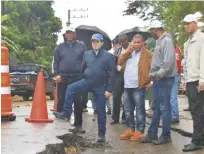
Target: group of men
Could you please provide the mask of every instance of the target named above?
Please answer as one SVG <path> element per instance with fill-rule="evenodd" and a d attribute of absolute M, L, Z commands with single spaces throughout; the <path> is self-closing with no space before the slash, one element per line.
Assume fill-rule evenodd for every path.
<path fill-rule="evenodd" d="M 123 120 L 127 125 L 128 129 L 120 136 L 120 140 L 128 140 L 135 141 L 140 140 L 141 143 L 151 143 L 158 145 L 172 142 L 170 129 L 172 121 L 178 122 L 178 115 L 172 117 L 172 111 L 178 114 L 178 102 L 173 108 L 171 104 L 172 96 L 172 91 L 174 91 L 174 98 L 178 88 L 172 89 L 175 85 L 175 81 L 179 80 L 178 73 L 181 72 L 177 68 L 175 49 L 173 41 L 170 35 L 165 31 L 164 26 L 160 21 L 154 20 L 151 24 L 149 28 L 156 41 L 156 45 L 153 53 L 145 47 L 145 40 L 143 36 L 139 34 L 135 35 L 129 44 L 127 34 L 121 34 L 118 41 L 114 42 L 115 45 L 119 43 L 119 46 L 113 46 L 113 50 L 109 52 L 103 49 L 103 36 L 100 34 L 94 34 L 91 39 L 92 43 L 92 50 L 86 51 L 85 45 L 75 39 L 76 35 L 75 30 L 70 28 L 66 31 L 65 35 L 66 41 L 57 46 L 54 57 L 54 62 L 53 66 L 56 79 L 58 83 L 58 92 L 59 100 L 57 110 L 54 114 L 57 118 L 63 119 L 69 121 L 72 113 L 72 106 L 74 102 L 74 120 L 75 131 L 84 132 L 82 128 L 82 115 L 83 105 L 81 100 L 84 93 L 93 92 L 95 103 L 95 108 L 97 112 L 98 130 L 98 142 L 105 142 L 106 126 L 106 101 L 113 95 L 113 111 L 111 124 L 115 124 L 119 123 L 120 115 L 121 100 L 123 99 Z M 196 16 L 190 14 L 185 17 L 183 21 L 186 32 L 189 34 L 189 38 L 184 45 L 184 64 L 183 68 L 185 77 L 186 89 L 193 121 L 193 138 L 191 143 L 184 146 L 183 152 L 202 149 L 204 144 L 204 66 L 201 61 L 204 57 L 204 34 L 198 29 Z M 146 94 L 152 86 L 153 90 L 152 114 L 152 122 L 148 130 L 147 135 L 144 135 L 146 122 L 145 99 Z M 162 134 L 158 139 L 158 129 L 161 115 L 162 117 Z M 136 114 L 134 119 L 134 112 L 136 109 Z"/>

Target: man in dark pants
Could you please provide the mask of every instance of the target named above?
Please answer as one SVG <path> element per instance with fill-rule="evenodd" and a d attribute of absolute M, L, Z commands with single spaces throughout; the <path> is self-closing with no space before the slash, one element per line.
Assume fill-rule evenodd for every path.
<path fill-rule="evenodd" d="M 204 58 L 204 33 L 201 32 L 198 28 L 198 20 L 196 16 L 192 14 L 188 14 L 183 20 L 185 29 L 188 34 L 189 34 L 189 38 L 184 44 L 184 63 L 183 67 L 184 73 L 184 77 L 186 85 L 186 90 L 189 103 L 190 107 L 190 111 L 192 116 L 193 122 L 193 133 L 192 140 L 190 144 L 184 146 L 183 151 L 185 152 L 198 150 L 203 148 L 204 144 L 204 66 L 203 62 Z"/>
<path fill-rule="evenodd" d="M 117 65 L 118 61 L 118 57 L 127 49 L 129 45 L 128 38 L 126 34 L 123 34 L 119 35 L 119 42 L 122 47 L 121 47 L 117 49 L 116 50 L 114 54 L 116 58 L 116 73 L 115 84 L 113 94 L 113 112 L 112 117 L 113 121 L 110 123 L 111 125 L 120 123 L 119 122 L 120 117 L 121 103 L 122 95 L 124 91 L 124 70 L 121 70 L 122 67 L 119 65 Z M 125 119 L 124 106 L 123 109 L 122 118 L 122 122 L 123 124 L 125 123 Z"/>
<path fill-rule="evenodd" d="M 82 98 L 83 112 L 88 112 L 87 108 L 88 98 L 88 92 L 84 92 L 86 93 L 83 93 Z"/>
<path fill-rule="evenodd" d="M 55 51 L 53 67 L 54 71 L 54 75 L 56 76 L 56 80 L 58 83 L 58 98 L 59 98 L 57 106 L 57 110 L 58 112 L 62 112 L 64 103 L 66 90 L 68 85 L 69 85 L 80 80 L 81 75 L 80 71 L 83 58 L 83 56 L 86 50 L 86 46 L 81 42 L 75 40 L 76 35 L 75 33 L 75 29 L 69 27 L 66 32 L 65 35 L 66 41 L 62 43 L 57 46 Z M 81 94 L 76 94 L 74 100 L 74 115 L 75 119 L 74 124 L 77 128 L 81 129 L 82 121 L 82 111 Z"/>
<path fill-rule="evenodd" d="M 54 112 L 55 115 L 61 119 L 70 120 L 70 119 L 72 112 L 73 96 L 77 93 L 92 91 L 95 97 L 98 123 L 98 142 L 105 142 L 106 126 L 106 99 L 109 99 L 111 95 L 113 88 L 114 84 L 115 72 L 115 64 L 114 57 L 109 53 L 106 50 L 102 49 L 103 41 L 103 36 L 100 34 L 94 34 L 92 37 L 92 46 L 93 50 L 87 51 L 84 55 L 82 67 L 83 77 L 83 79 L 68 86 L 66 93 L 65 101 L 64 105 L 63 110 L 61 113 L 57 112 Z"/>

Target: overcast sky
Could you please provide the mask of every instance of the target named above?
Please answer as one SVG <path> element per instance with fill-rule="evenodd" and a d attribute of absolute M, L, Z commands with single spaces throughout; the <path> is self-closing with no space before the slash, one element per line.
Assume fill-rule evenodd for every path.
<path fill-rule="evenodd" d="M 62 33 L 64 33 L 66 29 L 66 23 L 68 19 L 68 9 L 85 9 L 89 8 L 85 15 L 88 15 L 88 18 L 75 18 L 77 19 L 71 18 L 72 27 L 73 26 L 74 27 L 78 26 L 82 24 L 87 25 L 97 26 L 98 27 L 104 31 L 113 39 L 117 34 L 123 30 L 137 26 L 142 27 L 146 26 L 150 23 L 144 21 L 140 19 L 136 16 L 123 16 L 123 12 L 126 8 L 127 10 L 127 4 L 124 2 L 127 0 L 55 0 L 55 5 L 54 3 L 53 7 L 55 11 L 55 15 L 61 19 L 63 24 L 63 28 L 60 34 L 59 33 L 59 38 L 58 43 L 63 42 Z M 78 16 L 76 17 L 83 15 L 83 12 L 72 12 L 71 16 Z"/>

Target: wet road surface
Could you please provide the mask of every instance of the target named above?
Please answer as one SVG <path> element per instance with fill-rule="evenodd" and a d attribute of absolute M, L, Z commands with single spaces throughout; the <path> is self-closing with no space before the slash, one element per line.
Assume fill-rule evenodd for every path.
<path fill-rule="evenodd" d="M 47 104 L 49 113 L 49 118 L 54 119 L 54 123 L 31 123 L 25 122 L 24 118 L 29 117 L 31 108 L 32 101 L 26 102 L 19 100 L 13 100 L 13 110 L 17 116 L 16 121 L 10 122 L 2 122 L 1 127 L 1 137 L 2 135 L 1 144 L 2 148 L 1 150 L 2 154 L 33 154 L 37 153 L 42 154 L 76 154 L 80 153 L 85 154 L 146 154 L 150 153 L 153 154 L 179 154 L 183 153 L 182 151 L 183 145 L 188 144 L 191 140 L 191 138 L 182 136 L 182 135 L 172 130 L 172 137 L 173 143 L 168 144 L 164 145 L 155 146 L 151 144 L 142 144 L 138 142 L 124 141 L 120 141 L 120 136 L 125 130 L 127 126 L 120 124 L 112 126 L 109 124 L 111 120 L 111 116 L 107 116 L 107 128 L 106 143 L 102 144 L 96 143 L 97 137 L 97 121 L 92 120 L 94 117 L 90 102 L 88 103 L 89 109 L 88 107 L 89 112 L 83 114 L 83 127 L 86 131 L 84 135 L 70 133 L 68 129 L 72 128 L 70 123 L 55 118 L 50 110 L 53 106 L 53 101 L 47 100 Z M 192 131 L 192 119 L 189 113 L 181 111 L 188 106 L 186 98 L 180 96 L 179 100 L 180 112 L 181 121 L 179 125 L 173 125 L 172 127 L 191 133 Z M 203 154 L 204 150 L 194 152 L 190 152 L 187 154 Z M 161 129 L 159 129 L 159 134 L 161 133 Z M 73 116 L 71 122 L 73 124 Z M 151 122 L 149 118 L 147 122 Z"/>

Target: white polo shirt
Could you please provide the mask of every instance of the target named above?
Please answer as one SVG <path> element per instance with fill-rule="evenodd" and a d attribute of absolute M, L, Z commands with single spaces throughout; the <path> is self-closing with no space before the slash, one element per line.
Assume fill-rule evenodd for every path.
<path fill-rule="evenodd" d="M 138 51 L 140 52 L 136 52 L 134 51 L 129 59 L 127 60 L 126 65 L 125 71 L 124 74 L 124 80 L 125 84 L 124 87 L 127 88 L 138 88 L 139 84 L 138 83 L 138 66 L 140 58 L 141 52 L 143 50 Z"/>

